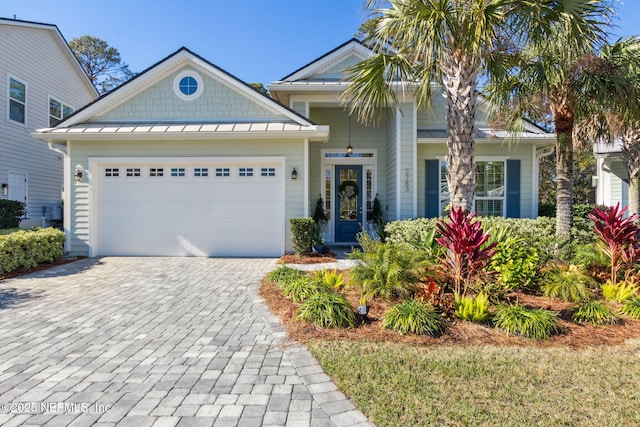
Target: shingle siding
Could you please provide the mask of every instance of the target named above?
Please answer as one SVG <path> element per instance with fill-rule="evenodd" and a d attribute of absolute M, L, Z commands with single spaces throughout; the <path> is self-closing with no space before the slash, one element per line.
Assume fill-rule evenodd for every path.
<path fill-rule="evenodd" d="M 202 95 L 194 100 L 186 101 L 179 98 L 175 93 L 173 87 L 175 77 L 182 71 L 187 69 L 194 70 L 186 67 L 180 69 L 128 100 L 104 114 L 96 117 L 96 119 L 116 121 L 121 120 L 168 120 L 183 119 L 188 120 L 209 119 L 232 120 L 267 120 L 272 119 L 281 121 L 285 117 L 275 113 L 261 106 L 240 91 L 210 77 L 203 73 L 199 73 L 203 80 L 204 89 Z"/>

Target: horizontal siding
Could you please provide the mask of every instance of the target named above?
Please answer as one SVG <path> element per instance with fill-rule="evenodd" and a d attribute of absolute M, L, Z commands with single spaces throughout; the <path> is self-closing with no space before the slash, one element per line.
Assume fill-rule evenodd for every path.
<path fill-rule="evenodd" d="M 30 134 L 37 129 L 49 126 L 48 105 L 51 96 L 77 109 L 92 101 L 96 95 L 86 84 L 83 76 L 65 53 L 55 34 L 49 30 L 0 24 L 0 96 L 0 182 L 4 183 L 8 182 L 8 172 L 25 173 L 28 178 L 28 212 L 30 218 L 39 218 L 42 214 L 42 205 L 61 202 L 60 190 L 63 182 L 63 162 L 59 155 L 49 150 L 46 143 L 33 139 Z M 9 121 L 7 117 L 8 100 L 7 83 L 9 74 L 27 84 L 27 122 L 25 126 Z"/>
<path fill-rule="evenodd" d="M 72 172 L 79 166 L 87 171 L 89 157 L 229 157 L 258 156 L 286 156 L 285 174 L 286 198 L 285 209 L 286 251 L 292 251 L 289 222 L 290 218 L 303 216 L 304 210 L 301 201 L 304 195 L 304 179 L 291 180 L 289 173 L 296 166 L 300 178 L 303 174 L 303 141 L 207 141 L 151 142 L 115 141 L 96 143 L 73 142 L 70 150 Z M 72 186 L 71 201 L 72 211 L 70 252 L 75 255 L 88 255 L 90 210 L 89 201 L 89 187 L 87 179 L 83 178 L 82 182 L 73 182 Z"/>
<path fill-rule="evenodd" d="M 400 186 L 401 192 L 400 219 L 406 219 L 413 217 L 413 201 L 414 187 L 413 180 L 415 164 L 414 161 L 415 128 L 413 109 L 413 103 L 403 103 L 401 106 L 401 144 L 400 151 L 401 157 Z"/>
<path fill-rule="evenodd" d="M 310 143 L 309 147 L 310 177 L 310 210 L 312 214 L 319 194 L 324 195 L 323 187 L 324 179 L 321 169 L 322 162 L 321 150 L 332 149 L 345 150 L 349 142 L 348 117 L 343 108 L 315 108 L 310 111 L 310 119 L 316 123 L 330 126 L 330 140 L 326 143 Z M 384 133 L 377 127 L 363 126 L 352 117 L 351 126 L 351 143 L 355 150 L 377 149 L 377 191 L 380 199 L 384 202 L 386 195 L 385 183 L 386 155 L 386 141 Z"/>
<path fill-rule="evenodd" d="M 383 202 L 383 208 L 385 212 L 385 216 L 388 221 L 396 220 L 396 201 L 398 196 L 396 187 L 397 177 L 396 173 L 397 169 L 396 158 L 397 160 L 396 143 L 397 136 L 396 133 L 397 126 L 396 125 L 395 113 L 389 119 L 385 134 L 386 144 L 386 163 L 385 172 L 386 202 Z"/>
<path fill-rule="evenodd" d="M 478 142 L 477 140 L 475 145 L 476 149 L 475 153 L 476 157 L 482 157 L 501 156 L 521 160 L 521 204 L 520 209 L 521 217 L 526 218 L 532 218 L 536 215 L 532 211 L 532 192 L 533 188 L 532 177 L 532 169 L 533 163 L 531 146 L 528 144 L 522 144 L 512 150 L 498 142 Z M 447 152 L 446 143 L 440 144 L 418 144 L 418 216 L 425 216 L 425 170 L 424 159 L 433 159 L 440 156 L 446 156 Z"/>

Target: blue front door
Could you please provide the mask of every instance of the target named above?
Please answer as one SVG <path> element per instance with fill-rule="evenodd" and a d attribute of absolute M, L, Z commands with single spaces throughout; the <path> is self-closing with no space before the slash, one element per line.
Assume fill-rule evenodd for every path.
<path fill-rule="evenodd" d="M 356 242 L 356 234 L 361 231 L 363 194 L 362 189 L 362 166 L 335 166 L 335 186 L 336 190 L 335 207 L 335 242 Z"/>

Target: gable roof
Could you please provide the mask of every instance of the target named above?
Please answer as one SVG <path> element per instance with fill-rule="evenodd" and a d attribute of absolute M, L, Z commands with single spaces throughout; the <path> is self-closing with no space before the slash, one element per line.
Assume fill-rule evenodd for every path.
<path fill-rule="evenodd" d="M 77 139 L 107 139 L 115 134 L 139 139 L 156 138 L 162 133 L 163 138 L 201 139 L 208 138 L 238 138 L 247 137 L 254 138 L 287 137 L 294 138 L 305 137 L 322 140 L 326 140 L 329 131 L 328 126 L 319 126 L 303 116 L 265 95 L 233 75 L 186 48 L 182 47 L 176 51 L 145 70 L 126 82 L 103 95 L 68 117 L 54 128 L 40 129 L 33 135 L 39 139 L 62 141 Z M 254 122 L 210 119 L 187 120 L 173 119 L 164 120 L 152 119 L 138 119 L 122 121 L 98 118 L 139 94 L 186 65 L 191 66 L 231 88 L 249 99 L 254 103 L 282 119 L 278 120 L 268 120 L 262 119 Z"/>
<path fill-rule="evenodd" d="M 305 65 L 281 79 L 280 82 L 288 82 L 301 80 L 305 80 L 329 68 L 344 59 L 352 55 L 356 55 L 361 59 L 365 59 L 373 54 L 372 50 L 359 40 L 355 38 L 351 39 Z"/>
<path fill-rule="evenodd" d="M 0 25 L 14 26 L 18 27 L 40 29 L 49 31 L 61 48 L 61 50 L 69 63 L 74 67 L 83 80 L 86 86 L 97 96 L 98 92 L 93 84 L 80 64 L 66 40 L 56 25 L 15 19 L 4 18 L 0 17 Z"/>

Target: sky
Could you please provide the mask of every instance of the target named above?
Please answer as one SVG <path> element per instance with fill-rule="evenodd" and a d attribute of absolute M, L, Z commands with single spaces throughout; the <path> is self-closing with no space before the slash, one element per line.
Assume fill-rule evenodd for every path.
<path fill-rule="evenodd" d="M 267 84 L 280 79 L 352 38 L 367 15 L 363 8 L 364 0 L 108 0 L 0 0 L 0 17 L 55 24 L 67 40 L 84 35 L 96 36 L 119 50 L 121 57 L 133 72 L 140 72 L 184 46 L 244 81 Z M 621 36 L 640 35 L 640 0 L 625 0 L 618 4 L 618 15 L 612 40 Z"/>

